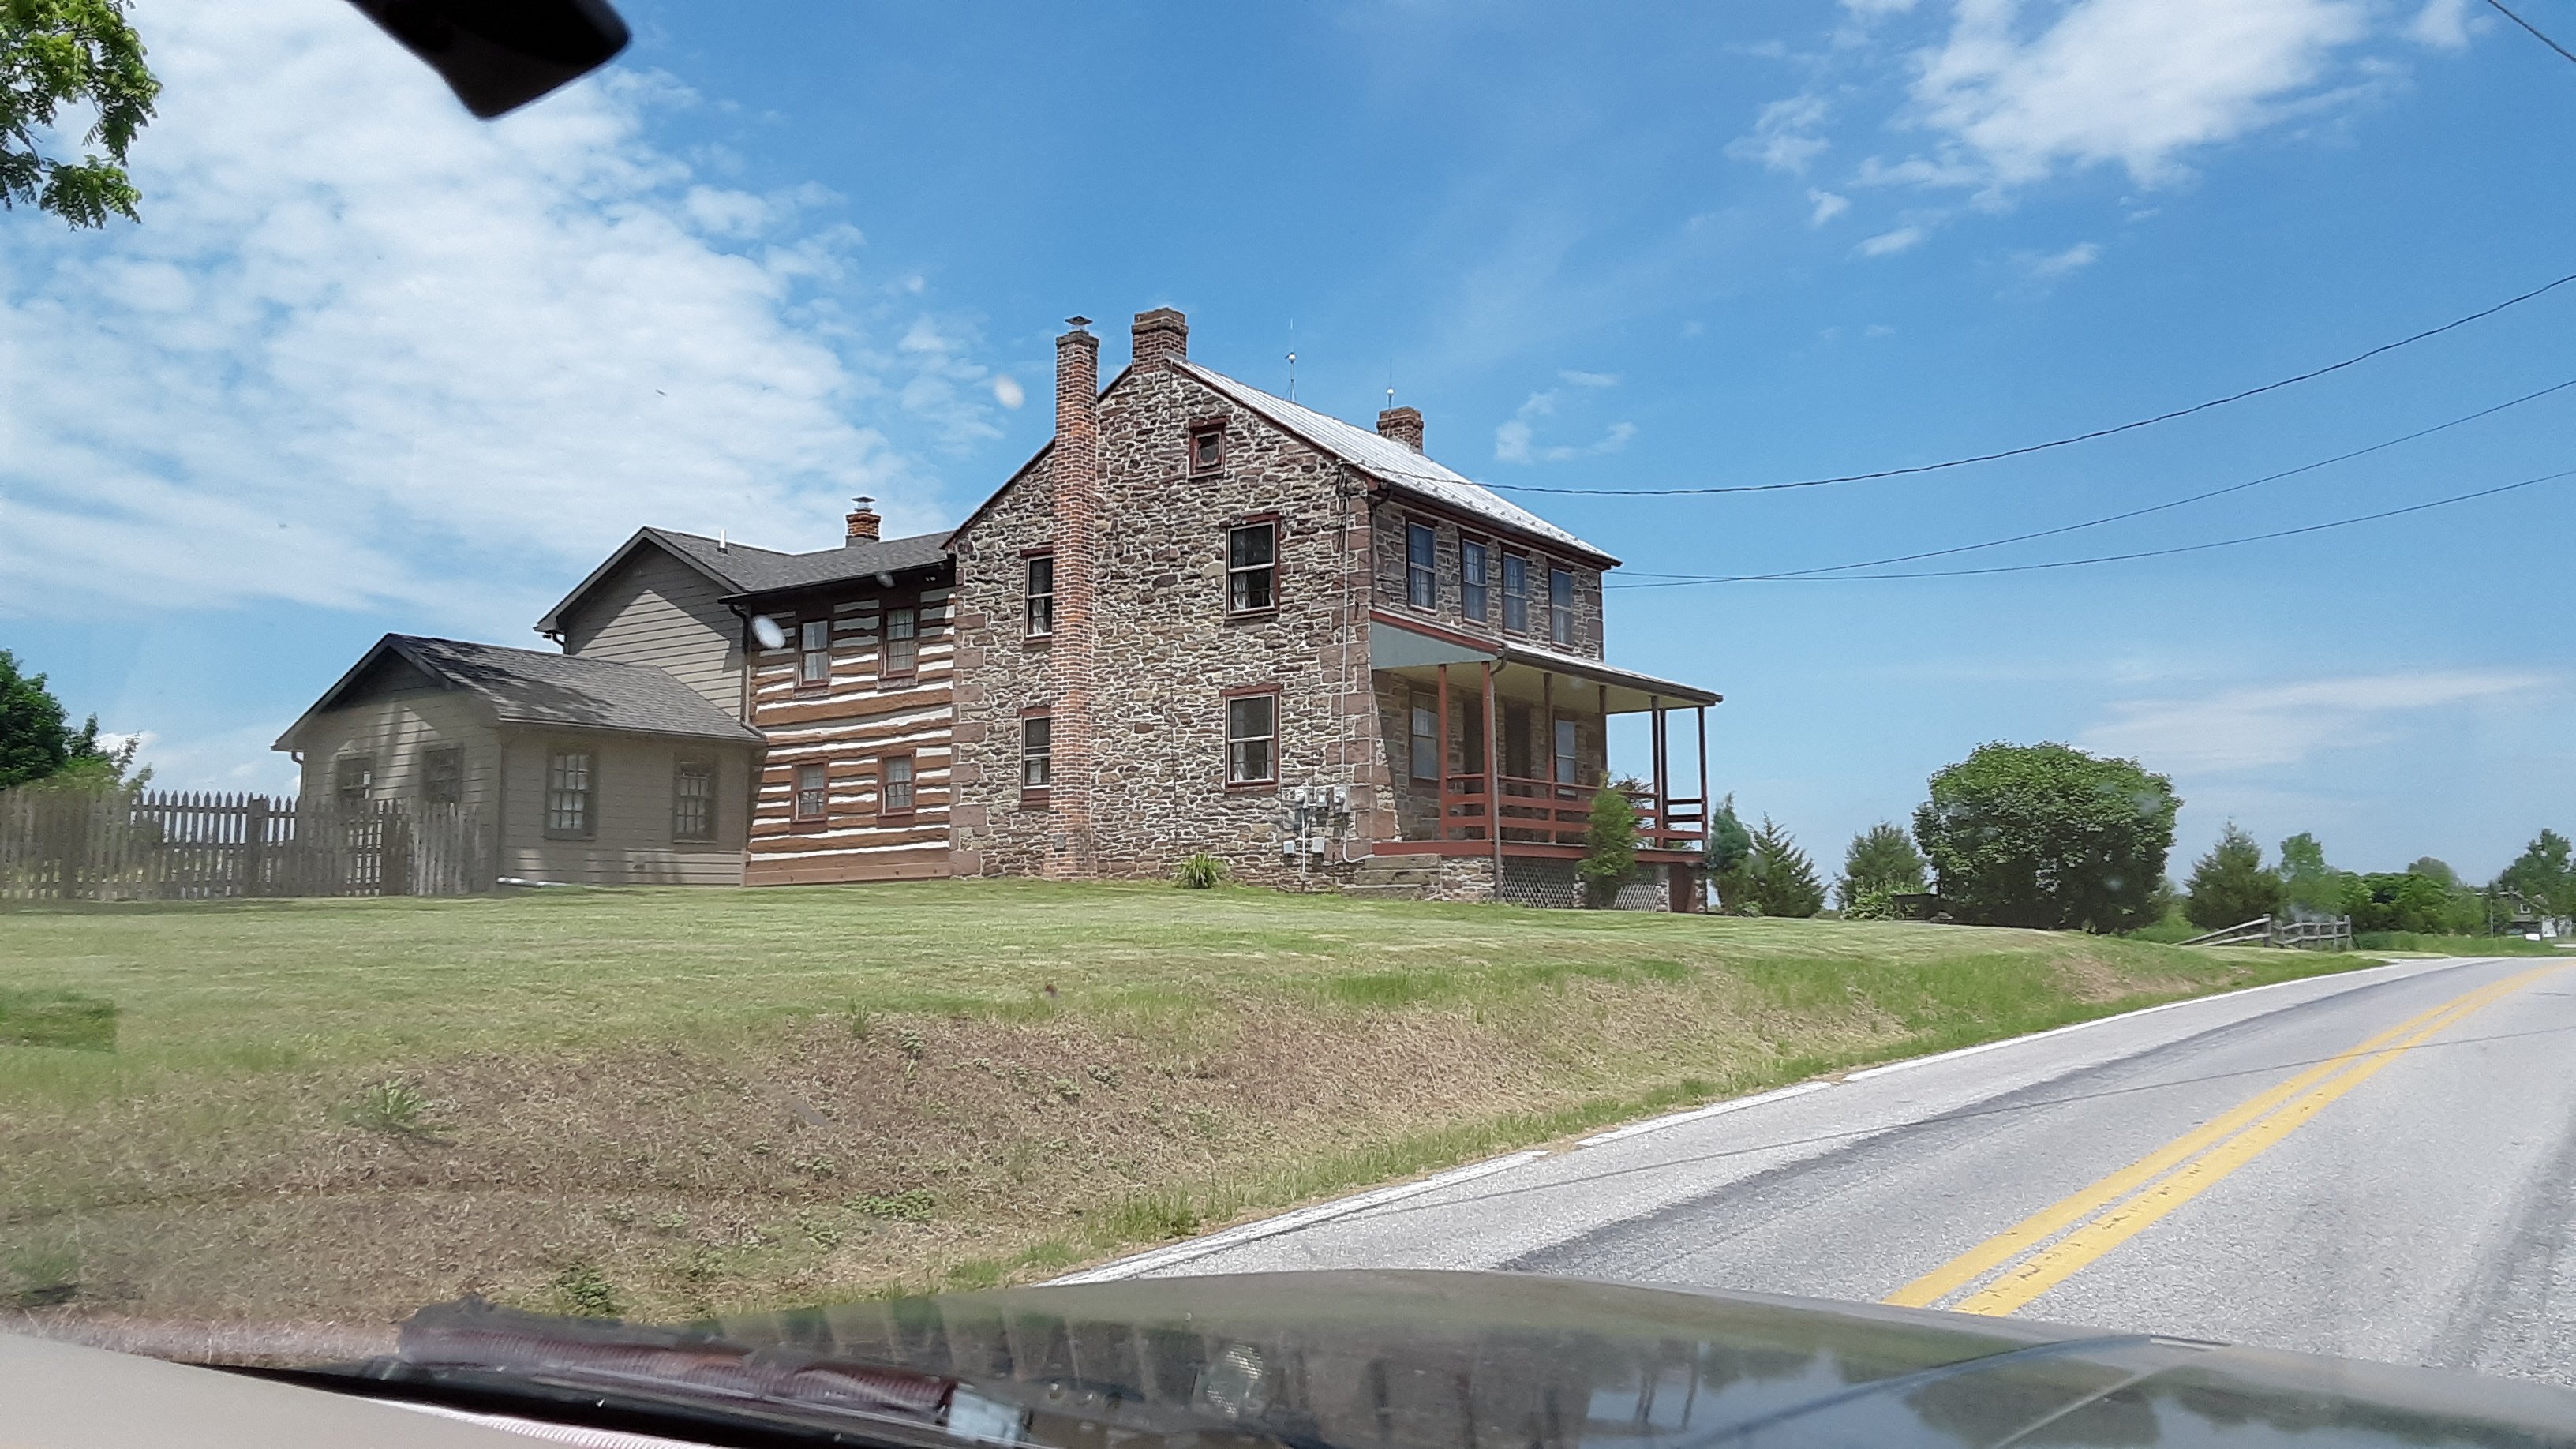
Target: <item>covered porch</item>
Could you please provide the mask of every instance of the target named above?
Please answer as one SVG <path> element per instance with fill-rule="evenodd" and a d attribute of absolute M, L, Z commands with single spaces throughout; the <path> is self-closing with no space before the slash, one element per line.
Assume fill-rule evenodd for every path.
<path fill-rule="evenodd" d="M 1695 864 L 1710 823 L 1705 710 L 1723 699 L 1716 692 L 1517 642 L 1495 643 L 1383 616 L 1371 624 L 1371 662 L 1389 729 L 1399 833 L 1372 846 L 1379 855 L 1490 856 L 1499 877 L 1506 859 L 1573 861 L 1580 858 L 1593 800 L 1609 783 L 1607 721 L 1617 715 L 1649 715 L 1650 771 L 1625 792 L 1638 814 L 1641 865 L 1671 867 Z"/>

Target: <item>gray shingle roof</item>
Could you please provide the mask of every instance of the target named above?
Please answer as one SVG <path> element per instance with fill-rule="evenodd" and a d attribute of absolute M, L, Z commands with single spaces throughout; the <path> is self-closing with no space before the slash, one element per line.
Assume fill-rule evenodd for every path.
<path fill-rule="evenodd" d="M 943 532 L 848 544 L 842 547 L 792 555 L 732 543 L 720 549 L 716 540 L 663 529 L 646 529 L 649 534 L 713 574 L 731 582 L 735 594 L 754 594 L 855 580 L 937 564 L 947 559 L 949 533 Z"/>
<path fill-rule="evenodd" d="M 470 692 L 489 705 L 502 724 L 593 728 L 757 744 L 764 737 L 664 671 L 653 667 L 433 637 L 388 634 L 307 713 L 331 709 L 387 653 L 400 657 L 444 687 Z M 297 731 L 292 728 L 279 744 L 284 749 Z"/>
<path fill-rule="evenodd" d="M 1187 374 L 1357 468 L 1401 490 L 1407 490 L 1526 535 L 1559 543 L 1611 564 L 1618 561 L 1604 551 L 1405 445 L 1376 433 L 1269 394 L 1196 363 L 1184 360 L 1176 362 Z"/>

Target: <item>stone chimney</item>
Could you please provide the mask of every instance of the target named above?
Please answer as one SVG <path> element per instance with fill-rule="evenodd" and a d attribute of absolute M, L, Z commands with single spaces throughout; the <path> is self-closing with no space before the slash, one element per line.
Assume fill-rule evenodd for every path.
<path fill-rule="evenodd" d="M 1098 338 L 1086 330 L 1088 319 L 1075 316 L 1057 340 L 1056 428 L 1050 454 L 1055 602 L 1054 631 L 1048 647 L 1052 721 L 1048 832 L 1042 874 L 1053 879 L 1086 878 L 1094 869 L 1090 808 L 1095 769 L 1092 689 L 1097 639 L 1095 615 L 1097 530 L 1103 484 L 1098 408 Z M 1184 334 L 1178 313 L 1171 313 L 1173 347 Z M 1146 338 L 1145 318 L 1138 318 L 1138 347 Z"/>
<path fill-rule="evenodd" d="M 1186 358 L 1187 326 L 1185 315 L 1178 310 L 1165 307 L 1135 314 L 1132 331 L 1132 361 L 1141 368 L 1164 358 Z"/>
<path fill-rule="evenodd" d="M 1424 451 L 1424 425 L 1421 413 L 1410 405 L 1383 410 L 1378 416 L 1376 430 L 1379 435 L 1402 444 L 1416 453 Z"/>
<path fill-rule="evenodd" d="M 854 509 L 846 515 L 846 543 L 878 540 L 881 536 L 882 517 L 872 508 L 872 497 L 860 496 L 853 499 Z"/>

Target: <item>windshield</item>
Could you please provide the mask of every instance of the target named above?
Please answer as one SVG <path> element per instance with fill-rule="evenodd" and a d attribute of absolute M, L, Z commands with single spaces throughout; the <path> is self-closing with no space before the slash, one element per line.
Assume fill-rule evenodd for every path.
<path fill-rule="evenodd" d="M 1458 1270 L 1962 1315 L 1960 1334 L 2059 1324 L 2574 1387 L 2576 802 L 2558 549 L 2576 492 L 2564 160 L 2576 16 L 2561 0 L 1841 1 L 1576 15 L 1537 5 L 955 12 L 936 6 L 65 1 L 0 9 L 0 1330 L 267 1368 L 400 1364 L 454 1305 L 757 1344 L 810 1311 L 830 1374 L 911 1374 L 869 1433 L 992 1438 L 1039 1410 L 966 1361 L 849 1328 L 877 1303 L 1243 1274 Z M 1265 1301 L 1311 1336 L 1334 1298 L 1269 1278 L 1184 1352 L 1135 1434 L 1216 1433 L 1202 1400 Z M 1614 1375 L 1529 1322 L 1466 1397 L 1564 1371 L 1556 1413 L 1659 1353 L 1620 1339 Z M 1289 1355 L 1319 1380 L 1453 1370 L 1395 1340 Z M 1316 1386 L 1256 1434 L 1308 1449 L 1378 1432 Z M 1798 1393 L 1927 1371 L 1838 1349 Z M 1756 1351 L 1733 1318 L 1676 1335 L 1675 1364 Z"/>

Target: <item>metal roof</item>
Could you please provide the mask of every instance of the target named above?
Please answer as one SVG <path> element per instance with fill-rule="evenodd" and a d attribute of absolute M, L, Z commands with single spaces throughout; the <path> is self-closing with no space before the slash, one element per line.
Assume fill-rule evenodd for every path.
<path fill-rule="evenodd" d="M 400 658 L 441 688 L 469 692 L 491 709 L 498 724 L 602 729 L 755 744 L 764 737 L 661 669 L 649 666 L 432 637 L 387 634 L 280 738 L 277 748 L 287 748 L 307 719 L 339 704 L 386 655 Z"/>
<path fill-rule="evenodd" d="M 1526 535 L 1555 542 L 1615 567 L 1619 560 L 1599 548 L 1399 442 L 1262 391 L 1186 359 L 1172 359 L 1170 365 L 1357 468 L 1398 489 L 1410 491 Z"/>

